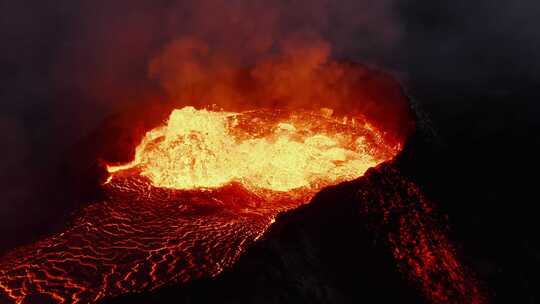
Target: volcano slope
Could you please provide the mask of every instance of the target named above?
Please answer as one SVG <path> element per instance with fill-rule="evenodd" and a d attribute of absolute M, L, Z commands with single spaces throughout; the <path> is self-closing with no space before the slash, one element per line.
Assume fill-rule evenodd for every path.
<path fill-rule="evenodd" d="M 265 196 L 263 192 L 253 192 L 235 182 L 214 189 L 174 190 L 153 186 L 148 179 L 132 172 L 131 166 L 104 186 L 106 198 L 82 209 L 65 231 L 9 253 L 2 258 L 0 281 L 5 303 L 81 303 L 94 302 L 131 292 L 151 291 L 175 283 L 187 283 L 214 277 L 232 266 L 244 252 L 262 236 L 280 212 L 292 209 L 309 200 L 309 196 L 275 192 Z M 276 265 L 271 261 L 282 256 L 285 269 L 277 271 L 294 284 L 303 286 L 298 295 L 284 301 L 346 302 L 350 297 L 345 292 L 340 300 L 319 293 L 326 288 L 309 286 L 314 279 L 316 284 L 327 284 L 316 280 L 331 274 L 330 284 L 339 289 L 361 283 L 369 292 L 380 290 L 382 298 L 389 296 L 382 291 L 388 288 L 398 291 L 399 298 L 415 299 L 420 297 L 431 303 L 483 303 L 479 289 L 459 261 L 431 205 L 416 187 L 388 163 L 371 170 L 362 178 L 323 190 L 308 206 L 281 218 L 265 239 L 271 240 L 275 235 L 300 246 L 301 252 L 277 252 L 263 255 L 272 257 L 269 266 Z M 331 256 L 338 269 L 357 269 L 358 278 L 352 275 L 340 276 L 322 263 L 309 264 L 322 255 L 323 260 Z M 309 241 L 309 235 L 317 236 L 326 244 Z M 300 270 L 290 273 L 295 264 L 289 260 L 300 262 Z M 290 296 L 284 291 L 276 291 L 274 297 Z M 406 290 L 409 285 L 420 290 L 418 294 Z M 303 270 L 316 271 L 298 277 Z M 343 244 L 357 244 L 348 250 Z M 240 265 L 238 269 L 257 269 Z M 309 234 L 301 236 L 308 227 Z M 289 247 L 286 243 L 276 248 Z M 312 211 L 317 216 L 311 220 Z M 256 286 L 249 290 L 261 289 Z"/>
<path fill-rule="evenodd" d="M 351 296 L 334 292 L 332 287 L 366 293 L 377 290 L 395 290 L 398 296 L 416 303 L 420 298 L 433 303 L 480 303 L 481 299 L 476 283 L 468 278 L 431 206 L 415 185 L 404 178 L 389 164 L 372 170 L 363 178 L 324 190 L 306 207 L 282 217 L 261 244 L 257 244 L 280 212 L 296 208 L 309 201 L 321 188 L 363 175 L 363 171 L 352 176 L 347 174 L 313 188 L 308 195 L 288 195 L 251 191 L 257 175 L 249 175 L 250 186 L 233 181 L 217 188 L 197 189 L 173 189 L 157 186 L 146 163 L 138 161 L 135 153 L 135 166 L 120 166 L 108 183 L 99 186 L 100 195 L 79 209 L 65 229 L 44 237 L 36 242 L 11 251 L 0 258 L 0 303 L 92 303 L 132 292 L 139 294 L 155 291 L 164 286 L 176 284 L 187 288 L 186 301 L 191 301 L 190 286 L 216 282 L 216 293 L 199 295 L 204 302 L 214 295 L 232 293 L 229 301 L 259 301 L 248 296 L 268 287 L 256 285 L 257 273 L 249 272 L 260 267 L 250 267 L 252 256 L 261 261 L 263 267 L 273 267 L 274 261 L 293 255 L 292 260 L 299 264 L 298 273 L 309 272 L 299 278 L 290 262 L 282 262 L 278 268 L 287 290 L 277 288 L 259 294 L 290 301 L 346 302 Z M 370 98 L 359 98 L 379 105 L 375 110 L 383 113 L 388 124 L 393 126 L 398 114 L 382 104 L 396 104 L 394 93 L 386 97 L 381 92 L 393 91 L 377 88 Z M 313 247 L 290 253 L 286 244 L 274 253 L 263 250 L 275 238 L 283 238 L 296 245 Z M 140 141 L 142 134 L 137 134 L 137 121 L 130 112 L 125 127 L 132 136 L 131 141 Z M 305 224 L 320 241 L 305 242 L 309 235 L 296 240 L 294 229 L 303 230 Z M 352 123 L 353 129 L 361 125 L 348 121 L 328 124 L 332 130 L 343 130 L 345 134 L 351 134 L 348 123 Z M 86 181 L 98 174 L 77 170 L 74 176 L 81 180 L 82 187 L 93 184 Z M 250 248 L 254 248 L 239 265 L 221 279 L 215 277 L 231 267 Z M 391 153 L 370 163 L 364 170 L 381 162 L 391 160 L 400 149 L 392 149 Z M 150 134 L 150 147 L 157 147 L 158 155 L 169 148 L 160 148 L 162 140 Z M 106 136 L 97 136 L 96 143 L 108 138 L 114 142 L 124 142 L 110 135 L 113 128 L 102 128 Z M 310 140 L 313 145 L 336 152 L 336 147 L 326 141 Z M 297 295 L 287 296 L 288 284 L 303 288 Z M 195 137 L 192 133 L 182 134 L 199 145 L 196 139 L 205 133 L 203 127 Z M 288 123 L 279 128 L 279 133 L 296 132 Z M 354 275 L 341 275 L 333 269 L 354 270 Z M 305 144 L 305 136 L 311 133 L 304 130 L 295 135 Z M 311 262 L 318 259 L 329 266 L 318 268 Z M 323 283 L 322 288 L 311 288 L 310 280 Z M 311 225 L 311 208 L 318 209 Z M 124 147 L 133 153 L 136 143 Z M 332 163 L 346 163 L 338 157 L 332 159 Z M 392 296 L 388 293 L 381 293 L 378 299 Z M 94 162 L 101 157 L 84 157 Z M 399 130 L 407 129 L 405 124 L 399 124 Z M 362 267 L 353 266 L 361 260 Z M 231 288 L 219 289 L 220 284 Z M 330 282 L 323 279 L 329 274 Z M 77 161 L 83 168 L 87 164 Z M 344 149 L 337 149 L 339 156 Z M 316 122 L 315 129 L 322 125 Z M 233 174 L 237 178 L 246 176 Z"/>
<path fill-rule="evenodd" d="M 233 267 L 217 278 L 197 281 L 183 286 L 169 287 L 147 294 L 131 294 L 106 302 L 110 304 L 137 303 L 168 303 L 175 301 L 182 303 L 206 303 L 218 301 L 224 303 L 359 303 L 368 302 L 393 303 L 485 303 L 486 299 L 474 276 L 460 263 L 456 252 L 447 238 L 444 221 L 416 185 L 400 173 L 398 164 L 390 162 L 371 169 L 362 178 L 324 189 L 314 197 L 311 203 L 280 215 L 263 238 L 248 250 Z"/>

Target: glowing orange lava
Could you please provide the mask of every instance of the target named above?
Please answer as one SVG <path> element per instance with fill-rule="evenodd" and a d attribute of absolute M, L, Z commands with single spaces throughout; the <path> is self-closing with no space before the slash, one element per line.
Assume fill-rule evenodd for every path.
<path fill-rule="evenodd" d="M 110 176 L 103 188 L 103 198 L 83 208 L 66 228 L 59 233 L 47 236 L 31 244 L 17 248 L 0 257 L 0 303 L 94 303 L 123 294 L 150 291 L 167 285 L 187 283 L 198 279 L 218 276 L 224 269 L 230 269 L 245 251 L 264 235 L 279 213 L 290 210 L 309 202 L 321 188 L 364 176 L 344 188 L 337 188 L 335 198 L 346 201 L 352 198 L 357 206 L 358 214 L 392 252 L 400 270 L 415 282 L 430 303 L 484 303 L 484 298 L 475 280 L 469 277 L 467 269 L 460 264 L 444 229 L 439 226 L 433 207 L 413 182 L 408 181 L 391 163 L 380 164 L 397 156 L 402 146 L 389 144 L 383 132 L 374 127 L 361 116 L 349 117 L 335 115 L 332 110 L 326 108 L 316 111 L 261 109 L 237 113 L 184 107 L 173 111 L 166 123 L 146 133 L 136 148 L 133 162 L 106 166 Z"/>
<path fill-rule="evenodd" d="M 400 151 L 400 146 L 389 145 L 383 134 L 361 117 L 340 117 L 327 108 L 316 111 L 261 109 L 237 113 L 184 107 L 173 111 L 166 123 L 146 133 L 136 148 L 134 160 L 128 163 L 107 166 L 110 176 L 103 188 L 103 198 L 83 208 L 61 233 L 49 235 L 31 244 L 17 248 L 0 257 L 0 303 L 4 299 L 9 303 L 94 303 L 126 293 L 153 290 L 162 286 L 216 276 L 225 269 L 230 268 L 247 249 L 264 234 L 280 212 L 288 211 L 308 202 L 323 187 L 362 176 L 367 169 L 392 158 Z"/>
<path fill-rule="evenodd" d="M 191 106 L 172 111 L 167 123 L 148 132 L 137 147 L 134 160 L 127 164 L 107 167 L 111 177 L 125 171 L 136 170 L 140 176 L 147 177 L 155 187 L 179 189 L 216 188 L 237 181 L 253 192 L 262 190 L 279 191 L 304 190 L 311 191 L 327 185 L 361 176 L 367 169 L 394 155 L 400 147 L 388 147 L 384 145 L 378 132 L 361 118 L 350 119 L 333 117 L 331 109 L 323 109 L 318 112 L 299 111 L 295 112 L 258 110 L 239 113 L 220 111 L 197 110 Z"/>

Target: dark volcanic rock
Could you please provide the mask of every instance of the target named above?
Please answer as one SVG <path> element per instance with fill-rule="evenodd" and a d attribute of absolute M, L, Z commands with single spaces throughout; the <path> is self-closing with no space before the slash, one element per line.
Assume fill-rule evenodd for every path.
<path fill-rule="evenodd" d="M 314 198 L 311 203 L 279 216 L 275 223 L 259 242 L 249 249 L 233 268 L 212 279 L 196 281 L 184 286 L 171 286 L 146 294 L 133 294 L 114 299 L 106 303 L 168 303 L 173 300 L 178 303 L 206 303 L 218 301 L 222 303 L 426 303 L 434 302 L 463 303 L 480 303 L 482 299 L 474 281 L 470 280 L 457 258 L 444 234 L 444 228 L 437 224 L 440 220 L 417 188 L 403 177 L 392 165 L 385 164 L 369 171 L 360 179 L 325 189 Z"/>

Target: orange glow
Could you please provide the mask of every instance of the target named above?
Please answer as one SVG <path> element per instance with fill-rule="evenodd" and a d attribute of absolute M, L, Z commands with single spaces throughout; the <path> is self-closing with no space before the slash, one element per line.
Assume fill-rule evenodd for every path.
<path fill-rule="evenodd" d="M 237 181 L 253 192 L 264 190 L 276 191 L 305 190 L 309 192 L 334 183 L 359 177 L 368 169 L 389 158 L 399 151 L 399 147 L 389 147 L 385 145 L 379 132 L 361 118 L 334 117 L 332 109 L 322 109 L 316 112 L 302 111 L 289 112 L 281 110 L 258 110 L 239 113 L 221 111 L 199 110 L 191 107 L 173 110 L 166 124 L 149 131 L 137 147 L 134 160 L 126 164 L 106 167 L 110 174 L 109 181 L 122 172 L 134 172 L 148 178 L 155 187 L 182 189 L 217 188 Z"/>

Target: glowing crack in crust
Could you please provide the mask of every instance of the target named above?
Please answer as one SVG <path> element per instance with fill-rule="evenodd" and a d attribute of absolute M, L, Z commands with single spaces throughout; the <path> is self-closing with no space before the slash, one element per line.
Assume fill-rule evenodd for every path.
<path fill-rule="evenodd" d="M 0 257 L 0 298 L 15 303 L 90 303 L 128 292 L 151 290 L 164 285 L 215 276 L 234 263 L 245 249 L 263 234 L 279 212 L 289 210 L 309 201 L 322 187 L 361 176 L 366 169 L 395 156 L 401 147 L 385 145 L 382 134 L 361 118 L 334 117 L 329 109 L 318 112 L 302 111 L 259 110 L 240 113 L 200 110 L 189 107 L 173 111 L 167 123 L 147 133 L 136 150 L 135 160 L 127 164 L 107 167 L 112 176 L 104 187 L 105 199 L 91 204 L 77 213 L 72 223 L 61 233 L 47 237 L 30 245 L 18 248 Z"/>

